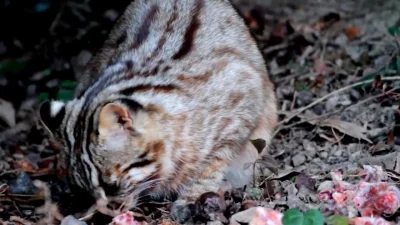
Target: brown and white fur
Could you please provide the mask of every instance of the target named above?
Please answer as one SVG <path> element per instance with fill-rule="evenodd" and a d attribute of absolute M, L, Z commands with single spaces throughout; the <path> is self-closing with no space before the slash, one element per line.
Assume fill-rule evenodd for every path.
<path fill-rule="evenodd" d="M 263 58 L 244 22 L 228 0 L 136 0 L 130 4 L 115 26 L 100 52 L 91 60 L 77 88 L 75 99 L 65 103 L 54 101 L 44 103 L 40 110 L 41 120 L 63 146 L 61 166 L 65 169 L 71 182 L 93 193 L 94 198 L 105 198 L 118 195 L 122 198 L 142 190 L 151 195 L 166 195 L 178 193 L 179 198 L 176 204 L 184 205 L 192 202 L 204 192 L 217 190 L 225 177 L 235 186 L 246 185 L 250 180 L 250 172 L 243 169 L 246 163 L 255 161 L 259 155 L 248 139 L 262 138 L 269 143 L 277 121 L 277 108 L 273 85 L 269 79 Z"/>

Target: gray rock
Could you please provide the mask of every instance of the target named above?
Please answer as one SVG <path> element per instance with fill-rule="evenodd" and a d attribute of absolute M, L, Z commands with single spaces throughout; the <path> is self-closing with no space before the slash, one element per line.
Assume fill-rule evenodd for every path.
<path fill-rule="evenodd" d="M 66 217 L 62 220 L 61 225 L 86 225 L 88 224 L 83 221 L 81 221 L 75 218 L 71 215 L 70 215 Z"/>
<path fill-rule="evenodd" d="M 294 167 L 300 166 L 301 165 L 305 163 L 306 161 L 306 156 L 304 154 L 300 153 L 298 154 L 296 154 L 292 159 L 292 163 Z"/>

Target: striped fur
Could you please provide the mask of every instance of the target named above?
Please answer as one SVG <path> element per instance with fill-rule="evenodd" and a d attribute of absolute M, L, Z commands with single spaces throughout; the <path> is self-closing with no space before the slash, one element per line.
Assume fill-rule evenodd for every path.
<path fill-rule="evenodd" d="M 115 26 L 100 52 L 91 61 L 77 88 L 75 99 L 62 105 L 53 102 L 45 103 L 41 110 L 41 117 L 44 123 L 62 143 L 65 149 L 62 153 L 62 163 L 73 183 L 93 193 L 97 199 L 106 195 L 126 196 L 138 189 L 146 190 L 153 195 L 179 193 L 182 199 L 192 201 L 203 192 L 216 191 L 224 178 L 231 179 L 232 184 L 241 185 L 248 183 L 249 173 L 241 166 L 257 159 L 258 155 L 249 142 L 249 138 L 264 138 L 269 144 L 271 131 L 275 128 L 277 117 L 276 101 L 273 86 L 268 77 L 263 58 L 242 19 L 233 8 L 228 0 L 135 0 L 127 9 Z M 99 134 L 100 112 L 109 103 L 115 104 L 128 112 L 124 122 L 117 120 L 116 125 L 122 125 L 106 135 Z"/>

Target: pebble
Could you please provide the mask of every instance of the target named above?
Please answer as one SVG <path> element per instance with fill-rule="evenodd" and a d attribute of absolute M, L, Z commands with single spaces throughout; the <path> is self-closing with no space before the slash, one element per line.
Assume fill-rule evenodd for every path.
<path fill-rule="evenodd" d="M 334 156 L 338 156 L 338 157 L 342 155 L 343 153 L 343 151 L 341 150 L 336 150 L 338 151 L 334 152 Z"/>
<path fill-rule="evenodd" d="M 83 221 L 81 221 L 77 219 L 70 215 L 66 217 L 62 220 L 61 225 L 86 225 L 88 224 Z"/>
<path fill-rule="evenodd" d="M 332 181 L 324 181 L 320 183 L 317 189 L 318 192 L 323 192 L 321 191 L 329 190 L 333 189 L 334 185 Z"/>
<path fill-rule="evenodd" d="M 296 154 L 292 159 L 293 166 L 296 167 L 301 165 L 305 163 L 306 159 L 306 156 L 304 154 L 298 153 L 300 154 Z"/>
<path fill-rule="evenodd" d="M 211 221 L 207 222 L 207 225 L 223 225 L 223 223 L 219 221 Z"/>
<path fill-rule="evenodd" d="M 354 89 L 351 89 L 350 94 L 350 99 L 354 101 L 356 101 L 360 99 L 361 97 L 361 96 L 360 92 Z"/>
<path fill-rule="evenodd" d="M 11 193 L 16 194 L 25 194 L 29 195 L 34 194 L 37 190 L 37 188 L 33 183 L 31 179 L 25 172 L 21 172 L 16 179 L 10 182 L 9 189 Z"/>
<path fill-rule="evenodd" d="M 322 159 L 326 159 L 328 157 L 328 153 L 326 152 L 321 152 L 319 155 L 320 158 Z"/>
<path fill-rule="evenodd" d="M 297 95 L 296 102 L 298 106 L 304 106 L 309 104 L 313 102 L 314 100 L 314 94 L 311 92 L 298 92 Z"/>
<path fill-rule="evenodd" d="M 117 19 L 119 14 L 114 10 L 109 9 L 111 10 L 106 10 L 103 16 L 111 21 L 115 21 Z"/>

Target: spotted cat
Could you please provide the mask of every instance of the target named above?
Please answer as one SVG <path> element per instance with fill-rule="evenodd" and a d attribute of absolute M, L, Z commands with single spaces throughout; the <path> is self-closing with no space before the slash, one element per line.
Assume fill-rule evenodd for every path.
<path fill-rule="evenodd" d="M 217 191 L 223 181 L 228 180 L 235 186 L 246 185 L 250 180 L 250 169 L 244 169 L 245 164 L 255 161 L 259 155 L 249 140 L 262 137 L 268 145 L 277 122 L 277 106 L 274 87 L 269 78 L 263 58 L 244 21 L 228 0 L 135 0 L 127 8 L 111 32 L 98 54 L 91 60 L 78 85 L 75 98 L 69 102 L 51 101 L 43 103 L 40 109 L 40 116 L 43 123 L 63 147 L 60 166 L 66 173 L 73 184 L 87 190 L 97 199 L 107 199 L 113 197 L 122 201 L 131 198 L 131 208 L 138 204 L 140 193 L 157 196 L 179 195 L 173 207 L 180 209 L 172 216 L 182 223 L 191 217 L 184 208 L 191 204 L 201 194 L 208 191 Z"/>

